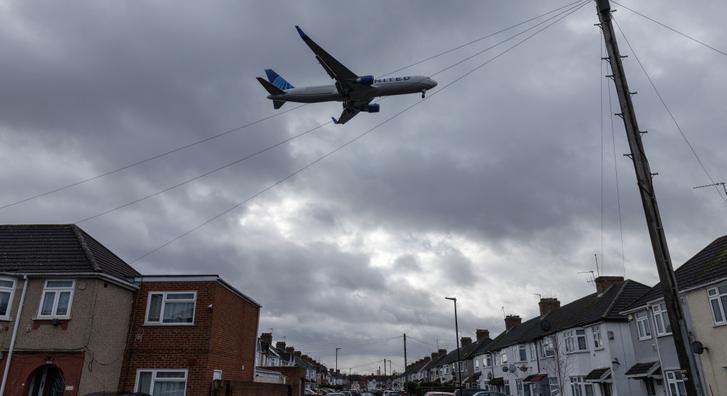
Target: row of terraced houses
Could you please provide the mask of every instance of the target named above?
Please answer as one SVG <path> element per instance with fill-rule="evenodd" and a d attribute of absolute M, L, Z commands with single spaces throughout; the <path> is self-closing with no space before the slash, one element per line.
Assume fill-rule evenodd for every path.
<path fill-rule="evenodd" d="M 274 384 L 256 382 L 255 354 L 260 305 L 217 275 L 192 275 L 146 276 L 141 274 L 76 225 L 0 225 L 0 371 L 2 375 L 0 395 L 101 395 L 125 392 L 175 396 L 194 395 L 303 395 L 300 374 L 295 372 L 283 373 L 283 379 Z"/>
<path fill-rule="evenodd" d="M 520 396 L 611 396 L 615 395 L 654 396 L 686 396 L 684 381 L 695 380 L 702 395 L 727 396 L 727 235 L 711 243 L 676 270 L 678 288 L 687 319 L 688 335 L 697 364 L 696 378 L 686 378 L 680 370 L 660 284 L 650 287 L 622 277 L 602 276 L 595 279 L 595 292 L 564 305 L 556 298 L 542 298 L 539 303 L 539 315 L 524 321 L 518 315 L 508 315 L 504 321 L 504 331 L 491 340 L 488 330 L 477 330 L 475 342 L 468 337 L 461 338 L 459 369 L 464 387 L 485 389 Z M 457 349 L 449 352 L 440 350 L 409 365 L 396 382 L 402 387 L 406 381 L 434 385 L 458 386 Z"/>

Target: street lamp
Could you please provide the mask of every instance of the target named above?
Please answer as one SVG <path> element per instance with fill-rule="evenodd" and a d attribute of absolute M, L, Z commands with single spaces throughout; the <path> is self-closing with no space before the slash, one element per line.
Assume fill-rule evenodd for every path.
<path fill-rule="evenodd" d="M 454 297 L 445 297 L 445 299 L 453 301 L 454 305 L 455 325 L 456 335 L 457 357 L 457 370 L 460 394 L 461 396 L 463 391 L 462 385 L 461 370 L 461 364 L 460 347 L 458 329 L 457 306 L 457 299 Z"/>
<path fill-rule="evenodd" d="M 336 375 L 338 372 L 338 351 L 343 348 L 340 347 L 336 347 L 335 350 L 335 369 Z"/>

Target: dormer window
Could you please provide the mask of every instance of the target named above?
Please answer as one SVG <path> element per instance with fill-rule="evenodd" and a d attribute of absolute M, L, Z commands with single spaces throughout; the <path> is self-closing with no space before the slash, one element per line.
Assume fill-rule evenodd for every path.
<path fill-rule="evenodd" d="M 40 306 L 37 317 L 40 319 L 69 319 L 73 297 L 75 282 L 74 280 L 46 280 L 44 287 Z"/>

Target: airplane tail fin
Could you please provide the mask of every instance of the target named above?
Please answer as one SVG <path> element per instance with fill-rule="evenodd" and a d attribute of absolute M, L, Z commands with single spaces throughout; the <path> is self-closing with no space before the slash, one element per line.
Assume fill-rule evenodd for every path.
<path fill-rule="evenodd" d="M 283 95 L 285 92 L 264 79 L 259 77 L 256 78 L 259 82 L 266 90 L 271 96 L 279 95 Z M 277 100 L 273 99 L 274 109 L 278 109 L 284 105 L 285 101 L 283 100 Z"/>
<path fill-rule="evenodd" d="M 281 90 L 285 90 L 290 89 L 295 87 L 284 79 L 284 78 L 271 69 L 266 69 L 265 71 L 269 82 Z"/>

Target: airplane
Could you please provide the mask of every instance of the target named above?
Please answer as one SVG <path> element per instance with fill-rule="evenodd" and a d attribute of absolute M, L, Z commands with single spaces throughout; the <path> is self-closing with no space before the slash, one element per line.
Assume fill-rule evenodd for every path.
<path fill-rule="evenodd" d="M 296 88 L 271 69 L 265 69 L 267 80 L 257 76 L 257 79 L 270 95 L 266 97 L 272 100 L 274 109 L 278 109 L 283 106 L 285 102 L 314 103 L 333 101 L 342 102 L 343 109 L 342 113 L 338 119 L 332 117 L 334 124 L 345 124 L 360 112 L 378 113 L 380 108 L 378 103 L 369 103 L 376 97 L 418 93 L 424 98 L 426 91 L 435 87 L 437 82 L 426 76 L 385 77 L 375 78 L 371 75 L 365 75 L 359 76 L 347 68 L 312 40 L 299 26 L 295 27 L 300 36 L 313 52 L 316 58 L 331 78 L 335 80 L 335 84 L 331 85 L 313 86 Z"/>

